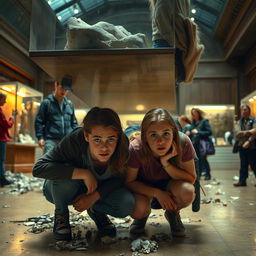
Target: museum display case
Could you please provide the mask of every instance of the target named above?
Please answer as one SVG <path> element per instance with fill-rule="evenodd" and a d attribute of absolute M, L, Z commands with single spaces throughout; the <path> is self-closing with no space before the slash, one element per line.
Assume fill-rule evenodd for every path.
<path fill-rule="evenodd" d="M 130 49 L 139 48 L 152 48 L 152 34 L 151 13 L 148 0 L 142 0 L 138 1 L 130 0 L 123 1 L 113 0 L 84 0 L 79 2 L 75 1 L 69 1 L 64 5 L 63 1 L 45 1 L 32 1 L 30 40 L 30 51 L 44 50 L 46 51 L 65 50 L 100 49 L 109 49 L 126 48 Z M 174 48 L 174 37 L 172 42 L 168 43 Z"/>
<path fill-rule="evenodd" d="M 219 146 L 230 145 L 229 135 L 230 136 L 232 136 L 234 127 L 235 106 L 233 105 L 186 105 L 185 110 L 185 115 L 190 118 L 191 118 L 191 109 L 194 108 L 198 108 L 202 110 L 205 114 L 205 118 L 209 120 L 212 130 L 213 134 L 212 136 L 216 145 Z"/>
<path fill-rule="evenodd" d="M 9 131 L 12 141 L 7 144 L 7 151 L 5 164 L 7 170 L 10 170 L 14 172 L 23 171 L 30 171 L 34 163 L 35 155 L 35 149 L 37 146 L 37 144 L 34 127 L 35 116 L 36 116 L 41 100 L 42 102 L 43 95 L 42 93 L 34 89 L 19 82 L 15 81 L 11 82 L 0 83 L 0 91 L 6 94 L 7 96 L 6 104 L 2 108 L 4 113 L 7 118 L 12 115 L 14 116 L 15 122 L 13 126 Z"/>
<path fill-rule="evenodd" d="M 151 38 L 152 31 L 151 26 L 151 17 L 147 0 L 135 1 L 131 0 L 125 1 L 95 1 L 85 0 L 78 4 L 72 1 L 68 3 L 69 7 L 67 13 L 58 11 L 58 0 L 50 5 L 45 1 L 32 1 L 32 7 L 30 33 L 30 42 L 29 53 L 32 60 L 55 80 L 60 81 L 66 74 L 73 77 L 73 93 L 88 105 L 89 109 L 94 106 L 110 107 L 119 112 L 142 112 L 137 108 L 142 105 L 144 109 L 150 109 L 159 106 L 172 110 L 176 110 L 176 103 L 174 47 L 153 49 Z M 103 44 L 110 41 L 110 47 L 86 46 L 81 44 L 88 41 L 84 22 L 92 25 L 103 21 L 115 26 L 120 25 L 133 35 L 144 33 L 146 44 L 136 47 L 129 44 L 124 47 L 119 44 L 124 39 L 116 40 L 110 34 L 98 44 Z M 74 14 L 73 10 L 78 5 L 84 13 L 81 17 L 81 23 L 75 20 L 81 13 Z M 67 21 L 72 16 L 77 24 L 69 28 Z M 106 34 L 103 30 L 112 26 L 102 22 L 101 33 Z M 113 28 L 116 34 L 116 28 L 124 31 L 121 27 Z"/>

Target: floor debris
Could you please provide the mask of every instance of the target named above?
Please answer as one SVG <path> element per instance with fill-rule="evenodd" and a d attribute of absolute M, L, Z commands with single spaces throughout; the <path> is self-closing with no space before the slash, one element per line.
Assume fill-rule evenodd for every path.
<path fill-rule="evenodd" d="M 55 244 L 55 248 L 60 251 L 64 250 L 77 251 L 86 251 L 88 248 L 88 243 L 86 239 L 85 238 L 83 239 L 68 241 L 57 241 Z"/>
<path fill-rule="evenodd" d="M 131 249 L 133 252 L 140 253 L 148 254 L 152 252 L 153 253 L 157 251 L 158 247 L 158 243 L 156 241 L 148 240 L 137 239 L 133 241 L 132 241 L 131 245 Z M 134 255 L 140 255 L 138 254 L 131 254 Z"/>
<path fill-rule="evenodd" d="M 14 183 L 8 186 L 11 188 L 0 193 L 3 194 L 13 194 L 17 195 L 26 193 L 30 191 L 42 191 L 42 190 L 44 179 L 37 178 L 33 177 L 31 178 L 27 176 L 22 173 L 13 173 L 9 171 L 7 171 L 6 174 L 6 178 Z"/>

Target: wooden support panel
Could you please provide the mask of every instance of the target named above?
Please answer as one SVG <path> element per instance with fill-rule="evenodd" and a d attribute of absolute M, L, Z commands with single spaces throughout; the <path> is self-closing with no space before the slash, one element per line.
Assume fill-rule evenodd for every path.
<path fill-rule="evenodd" d="M 14 172 L 14 173 L 19 172 L 31 172 L 33 166 L 35 162 L 35 148 L 39 146 L 35 145 L 31 145 L 18 143 L 7 143 L 7 148 L 5 164 L 5 169 Z"/>
<path fill-rule="evenodd" d="M 45 52 L 31 52 L 30 55 L 35 62 L 47 73 L 55 80 L 60 81 L 63 76 L 67 74 L 72 75 L 74 79 L 74 94 L 84 101 L 87 105 L 92 106 L 110 107 L 114 109 L 118 112 L 137 112 L 137 105 L 143 105 L 145 111 L 154 107 L 163 107 L 172 110 L 176 110 L 176 99 L 174 61 L 174 50 L 169 48 L 163 49 L 134 49 L 110 50 L 63 51 Z"/>

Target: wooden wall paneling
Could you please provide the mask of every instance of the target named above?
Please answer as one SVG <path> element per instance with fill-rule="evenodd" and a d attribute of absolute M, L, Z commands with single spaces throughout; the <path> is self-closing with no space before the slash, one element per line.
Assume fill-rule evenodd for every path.
<path fill-rule="evenodd" d="M 202 78 L 198 79 L 194 79 L 193 85 L 186 85 L 180 86 L 180 96 L 179 100 L 180 108 L 180 113 L 184 113 L 186 105 L 202 105 L 200 104 L 215 105 L 232 104 L 236 105 L 237 99 L 237 84 L 236 79 L 228 78 L 215 78 L 209 79 Z"/>
<path fill-rule="evenodd" d="M 248 87 L 251 93 L 252 92 L 255 90 L 256 90 L 256 68 L 254 68 L 246 77 L 246 82 L 247 80 Z"/>

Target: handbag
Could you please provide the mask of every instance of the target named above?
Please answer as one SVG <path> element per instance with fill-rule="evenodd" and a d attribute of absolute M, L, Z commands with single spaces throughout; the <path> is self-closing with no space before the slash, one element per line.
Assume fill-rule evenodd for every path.
<path fill-rule="evenodd" d="M 214 155 L 215 153 L 215 148 L 213 143 L 211 139 L 200 139 L 199 150 L 200 150 L 200 154 L 201 156 Z"/>
<path fill-rule="evenodd" d="M 238 140 L 236 140 L 233 146 L 232 153 L 238 153 L 239 151 L 239 149 Z"/>

